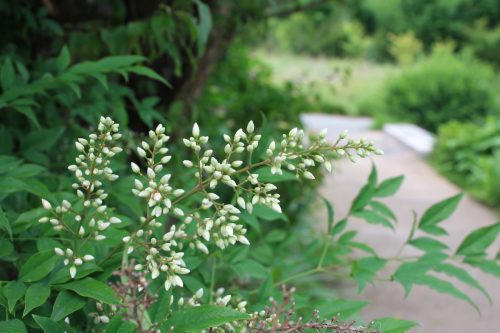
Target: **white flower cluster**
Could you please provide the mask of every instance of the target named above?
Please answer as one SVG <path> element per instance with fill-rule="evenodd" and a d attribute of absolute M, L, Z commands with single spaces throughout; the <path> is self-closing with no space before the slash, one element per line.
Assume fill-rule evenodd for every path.
<path fill-rule="evenodd" d="M 70 277 L 75 278 L 78 266 L 82 265 L 84 261 L 90 261 L 95 258 L 90 254 L 79 255 L 80 246 L 91 239 L 100 240 L 106 239 L 102 232 L 112 224 L 122 223 L 120 219 L 109 214 L 109 210 L 104 201 L 108 195 L 102 188 L 103 181 L 115 181 L 118 177 L 109 166 L 110 160 L 114 155 L 122 151 L 121 147 L 111 146 L 114 141 L 120 139 L 121 135 L 118 131 L 119 125 L 110 118 L 101 117 L 98 127 L 98 133 L 90 134 L 88 139 L 80 138 L 74 143 L 79 153 L 75 160 L 76 163 L 67 168 L 75 174 L 77 181 L 72 186 L 78 198 L 83 201 L 81 210 L 75 210 L 69 201 L 63 200 L 61 204 L 53 208 L 51 203 L 47 199 L 42 199 L 42 206 L 52 215 L 48 217 L 42 217 L 38 222 L 43 223 L 49 222 L 56 231 L 69 233 L 75 240 L 71 242 L 73 248 L 62 249 L 54 248 L 56 255 L 64 257 L 64 265 L 70 265 Z"/>
<path fill-rule="evenodd" d="M 169 140 L 164 126 L 159 125 L 148 133 L 148 137 L 137 149 L 137 154 L 143 161 L 140 167 L 137 163 L 131 162 L 132 171 L 137 175 L 132 192 L 144 201 L 146 209 L 136 229 L 123 239 L 126 253 L 136 252 L 144 259 L 133 266 L 137 270 L 151 274 L 152 280 L 162 276 L 166 290 L 176 286 L 183 286 L 181 276 L 190 273 L 184 261 L 184 249 L 191 248 L 209 255 L 211 246 L 223 249 L 237 243 L 248 245 L 247 230 L 239 221 L 243 209 L 252 214 L 254 205 L 263 205 L 281 213 L 280 198 L 275 185 L 259 180 L 258 168 L 269 168 L 273 174 L 282 174 L 282 168 L 295 173 L 298 178 L 314 179 L 313 168 L 320 165 L 331 171 L 330 159 L 334 154 L 345 155 L 352 159 L 356 156 L 365 157 L 372 153 L 381 154 L 370 142 L 349 140 L 343 144 L 346 134 L 342 133 L 334 144 L 327 143 L 325 130 L 305 148 L 304 143 L 304 132 L 296 127 L 284 135 L 280 143 L 271 142 L 263 152 L 253 158 L 263 137 L 255 132 L 254 122 L 250 121 L 245 129 L 238 129 L 232 136 L 224 134 L 225 148 L 222 156 L 217 156 L 209 147 L 209 137 L 201 135 L 199 126 L 195 123 L 190 138 L 183 139 L 184 145 L 193 150 L 193 158 L 182 161 L 185 167 L 193 170 L 197 185 L 186 191 L 182 188 L 174 188 L 171 174 L 166 171 L 166 164 L 172 160 L 165 145 Z M 110 167 L 110 159 L 123 149 L 111 144 L 122 136 L 118 132 L 118 125 L 109 118 L 101 117 L 97 134 L 91 134 L 88 139 L 79 138 L 75 145 L 79 153 L 74 164 L 67 168 L 75 174 L 77 181 L 72 186 L 78 198 L 73 204 L 66 200 L 54 208 L 49 201 L 42 199 L 42 205 L 52 216 L 39 219 L 41 223 L 49 222 L 55 230 L 72 235 L 71 246 L 54 250 L 57 255 L 64 258 L 64 264 L 70 266 L 70 274 L 73 279 L 77 273 L 77 267 L 94 259 L 92 254 L 82 252 L 88 240 L 105 240 L 104 231 L 113 224 L 122 222 L 119 218 L 111 215 L 104 201 L 108 195 L 102 187 L 104 181 L 112 181 L 118 178 Z M 231 201 L 220 197 L 221 187 L 230 188 L 234 194 Z M 184 200 L 198 194 L 188 204 Z M 254 162 L 253 160 L 263 155 L 264 159 Z M 169 230 L 161 235 L 160 229 Z M 190 224 L 194 226 L 187 231 Z"/>
<path fill-rule="evenodd" d="M 178 229 L 174 224 L 159 240 L 153 236 L 153 229 L 164 226 L 158 219 L 171 212 L 178 217 L 184 216 L 183 210 L 174 204 L 175 200 L 184 194 L 184 189 L 173 189 L 169 183 L 172 175 L 164 172 L 164 165 L 170 161 L 171 157 L 168 153 L 168 149 L 163 145 L 170 139 L 165 133 L 165 129 L 162 125 L 158 125 L 155 130 L 149 132 L 149 142 L 143 141 L 137 149 L 138 155 L 146 161 L 146 169 L 145 173 L 136 163 L 131 163 L 132 171 L 139 176 L 135 181 L 135 187 L 132 191 L 135 195 L 146 201 L 148 209 L 147 215 L 141 218 L 141 227 L 130 236 L 126 236 L 123 240 L 127 245 L 127 250 L 130 254 L 134 249 L 146 245 L 145 265 L 141 264 L 134 265 L 136 270 L 146 270 L 150 272 L 152 279 L 157 279 L 162 271 L 166 275 L 164 285 L 167 290 L 176 286 L 183 286 L 182 279 L 178 276 L 190 273 L 183 260 L 184 254 L 181 250 L 183 246 L 182 240 L 187 237 L 182 224 Z"/>
<path fill-rule="evenodd" d="M 274 192 L 278 189 L 273 183 L 260 182 L 258 173 L 251 172 L 258 167 L 270 167 L 272 174 L 281 174 L 283 167 L 296 174 L 297 178 L 314 179 L 313 168 L 319 164 L 331 171 L 330 159 L 334 153 L 364 157 L 372 153 L 382 153 L 373 147 L 372 143 L 350 140 L 342 146 L 341 141 L 346 137 L 343 132 L 334 145 L 326 141 L 326 131 L 322 131 L 318 137 L 312 140 L 308 147 L 303 147 L 304 131 L 295 128 L 285 135 L 280 143 L 271 142 L 267 148 L 267 159 L 252 164 L 252 155 L 259 146 L 262 136 L 254 133 L 254 124 L 251 120 L 244 130 L 239 128 L 233 136 L 224 135 L 224 155 L 220 158 L 215 156 L 214 151 L 208 148 L 209 137 L 201 135 L 199 126 L 195 123 L 190 137 L 183 139 L 184 145 L 193 150 L 193 159 L 182 161 L 185 167 L 193 170 L 197 183 L 191 190 L 176 189 L 171 185 L 172 177 L 164 168 L 171 158 L 165 145 L 169 139 L 162 125 L 158 125 L 155 130 L 149 131 L 149 142 L 143 141 L 137 149 L 138 155 L 145 160 L 143 169 L 137 163 L 131 163 L 132 171 L 138 175 L 133 193 L 144 200 L 148 207 L 146 215 L 141 218 L 141 223 L 138 229 L 124 239 L 129 253 L 139 248 L 143 249 L 145 264 L 136 264 L 136 269 L 149 271 L 154 280 L 164 272 L 166 289 L 175 286 L 183 286 L 182 279 L 178 276 L 190 273 L 182 259 L 184 255 L 183 248 L 188 247 L 209 254 L 209 249 L 212 244 L 221 249 L 237 243 L 249 244 L 244 226 L 238 223 L 242 209 L 251 213 L 255 205 L 264 205 L 281 213 L 279 194 Z M 159 239 L 154 237 L 153 228 L 163 227 L 167 215 L 177 223 Z M 218 194 L 218 185 L 228 187 L 235 192 L 235 204 L 222 200 Z M 182 201 L 194 194 L 203 195 L 192 207 L 180 206 Z M 185 230 L 190 223 L 196 223 L 195 233 L 188 235 Z"/>

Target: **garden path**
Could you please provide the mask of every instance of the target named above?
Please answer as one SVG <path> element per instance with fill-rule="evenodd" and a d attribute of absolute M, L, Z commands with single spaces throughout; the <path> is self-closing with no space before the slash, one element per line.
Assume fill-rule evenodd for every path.
<path fill-rule="evenodd" d="M 303 117 L 306 127 L 313 132 L 328 127 L 328 136 L 333 142 L 341 131 L 348 128 L 352 137 L 365 136 L 376 142 L 377 146 L 384 150 L 385 155 L 372 159 L 378 168 L 379 179 L 405 174 L 405 180 L 399 192 L 384 201 L 394 210 L 399 222 L 395 232 L 359 221 L 359 237 L 373 247 L 382 255 L 393 256 L 406 238 L 410 229 L 413 209 L 420 215 L 433 203 L 460 192 L 458 188 L 436 172 L 421 155 L 385 132 L 370 130 L 370 120 L 365 118 L 360 120 L 353 118 L 314 114 L 308 114 Z M 481 316 L 469 305 L 450 296 L 437 293 L 425 287 L 415 286 L 406 300 L 401 285 L 389 282 L 377 282 L 376 286 L 370 286 L 360 295 L 356 297 L 356 287 L 347 283 L 344 286 L 347 291 L 345 297 L 368 299 L 371 303 L 362 314 L 365 319 L 389 316 L 416 321 L 421 325 L 410 332 L 419 333 L 458 333 L 473 332 L 477 333 L 500 332 L 500 281 L 477 270 L 472 270 L 471 274 L 481 283 L 490 294 L 493 300 L 493 306 L 478 292 L 474 289 L 458 284 L 481 308 Z M 345 216 L 352 200 L 367 179 L 371 166 L 371 160 L 359 160 L 355 165 L 346 160 L 336 163 L 334 174 L 326 177 L 321 193 L 333 203 L 337 217 Z M 450 235 L 442 239 L 454 249 L 466 235 L 473 229 L 500 221 L 499 217 L 491 210 L 466 195 L 456 212 L 443 225 Z M 403 254 L 412 254 L 411 249 L 407 249 Z M 320 221 L 326 220 L 326 213 Z M 499 249 L 498 243 L 492 248 Z"/>

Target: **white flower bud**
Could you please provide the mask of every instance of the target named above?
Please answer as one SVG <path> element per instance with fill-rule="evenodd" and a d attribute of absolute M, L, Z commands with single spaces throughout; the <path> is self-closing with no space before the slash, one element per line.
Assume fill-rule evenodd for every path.
<path fill-rule="evenodd" d="M 200 134 L 200 130 L 198 124 L 196 123 L 195 122 L 193 126 L 192 133 L 193 137 L 198 138 Z"/>
<path fill-rule="evenodd" d="M 55 247 L 57 248 L 54 248 L 54 250 L 56 254 L 56 255 L 60 256 L 64 256 L 65 254 L 63 250 L 59 248 Z"/>
<path fill-rule="evenodd" d="M 254 131 L 254 125 L 253 121 L 250 121 L 247 126 L 247 133 L 253 133 Z"/>
<path fill-rule="evenodd" d="M 315 179 L 314 175 L 310 172 L 309 171 L 305 171 L 303 174 L 304 178 L 312 180 Z"/>
<path fill-rule="evenodd" d="M 250 243 L 246 237 L 242 235 L 240 235 L 237 237 L 239 242 L 246 245 L 250 245 Z"/>
<path fill-rule="evenodd" d="M 140 147 L 137 147 L 137 151 L 140 157 L 144 157 L 142 158 L 146 157 L 146 151 Z"/>
<path fill-rule="evenodd" d="M 75 142 L 76 149 L 81 152 L 84 151 L 85 147 L 79 142 Z"/>
<path fill-rule="evenodd" d="M 184 166 L 188 168 L 191 168 L 193 165 L 192 161 L 186 160 L 184 160 L 183 163 Z"/>
<path fill-rule="evenodd" d="M 242 197 L 238 197 L 237 200 L 238 205 L 242 208 L 244 209 L 246 208 L 246 204 L 244 199 Z"/>
<path fill-rule="evenodd" d="M 87 254 L 88 255 L 84 255 L 83 260 L 86 261 L 90 261 L 94 260 L 94 256 Z"/>
<path fill-rule="evenodd" d="M 131 167 L 131 168 L 134 173 L 138 173 L 140 172 L 140 168 L 139 167 L 136 163 L 132 162 L 130 163 Z"/>
<path fill-rule="evenodd" d="M 70 271 L 70 276 L 72 279 L 75 278 L 77 271 L 76 267 L 75 266 L 71 266 L 70 270 L 69 273 Z"/>
<path fill-rule="evenodd" d="M 41 199 L 42 204 L 43 208 L 47 210 L 51 210 L 52 208 L 51 204 L 50 203 L 50 202 L 45 199 Z"/>

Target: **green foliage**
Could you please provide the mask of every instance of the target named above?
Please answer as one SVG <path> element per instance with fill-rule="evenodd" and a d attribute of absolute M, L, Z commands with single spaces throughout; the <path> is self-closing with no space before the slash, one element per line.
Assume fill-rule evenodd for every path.
<path fill-rule="evenodd" d="M 497 206 L 500 201 L 500 194 L 498 181 L 500 174 L 500 122 L 497 117 L 490 117 L 478 123 L 465 123 L 453 122 L 439 127 L 438 139 L 432 155 L 432 160 L 439 170 L 455 182 L 462 186 L 483 201 L 493 206 Z"/>
<path fill-rule="evenodd" d="M 437 50 L 432 56 L 410 68 L 404 70 L 402 74 L 387 83 L 384 99 L 387 114 L 392 117 L 406 120 L 417 124 L 435 133 L 439 126 L 451 120 L 463 121 L 477 119 L 488 114 L 498 114 L 498 110 L 495 104 L 493 92 L 491 87 L 492 81 L 492 73 L 489 67 L 473 61 L 454 56 L 446 51 Z"/>
<path fill-rule="evenodd" d="M 285 20 L 276 19 L 270 23 L 270 33 L 266 43 L 267 47 L 275 50 L 315 56 L 358 57 L 363 55 L 366 46 L 366 42 L 363 28 L 357 21 L 349 19 L 349 13 L 342 4 L 333 3 L 318 6 L 311 10 L 295 14 Z"/>
<path fill-rule="evenodd" d="M 198 332 L 202 330 L 221 325 L 228 322 L 249 319 L 250 315 L 234 310 L 223 307 L 207 305 L 203 306 L 190 308 L 177 312 L 167 323 L 167 327 L 174 326 L 174 332 Z"/>

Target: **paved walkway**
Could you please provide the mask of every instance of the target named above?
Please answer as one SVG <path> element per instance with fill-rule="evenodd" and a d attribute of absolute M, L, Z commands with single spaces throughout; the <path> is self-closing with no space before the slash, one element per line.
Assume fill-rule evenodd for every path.
<path fill-rule="evenodd" d="M 340 131 L 346 128 L 350 129 L 350 135 L 354 137 L 366 136 L 384 150 L 386 155 L 374 158 L 381 179 L 404 174 L 406 179 L 397 195 L 384 201 L 396 212 L 399 222 L 396 232 L 392 232 L 385 228 L 370 225 L 361 221 L 351 221 L 358 224 L 359 237 L 371 245 L 382 255 L 393 256 L 409 232 L 413 210 L 420 214 L 433 203 L 460 192 L 458 188 L 439 175 L 420 155 L 388 134 L 380 131 L 369 131 L 366 119 L 359 122 L 351 118 L 317 115 L 308 115 L 303 117 L 306 125 L 312 132 L 327 127 L 331 140 L 335 139 Z M 490 294 L 494 302 L 493 306 L 478 292 L 474 289 L 458 284 L 479 306 L 482 313 L 481 318 L 471 306 L 448 295 L 440 294 L 425 287 L 415 286 L 408 298 L 404 299 L 403 289 L 399 284 L 382 282 L 374 286 L 369 286 L 359 297 L 355 293 L 355 285 L 345 284 L 346 297 L 368 299 L 371 303 L 362 314 L 366 320 L 386 316 L 393 316 L 418 322 L 420 326 L 410 332 L 419 333 L 481 333 L 500 332 L 500 281 L 477 270 L 470 270 L 471 274 L 483 285 Z M 333 175 L 327 177 L 325 183 L 321 189 L 322 194 L 333 202 L 336 216 L 345 216 L 352 200 L 367 179 L 371 166 L 370 160 L 362 160 L 353 165 L 347 161 L 336 163 L 336 169 Z M 487 208 L 466 196 L 453 216 L 442 224 L 450 235 L 441 239 L 455 249 L 465 235 L 475 228 L 497 222 L 500 218 Z M 403 254 L 411 254 L 413 250 L 409 249 Z M 498 241 L 493 248 L 499 249 Z"/>

